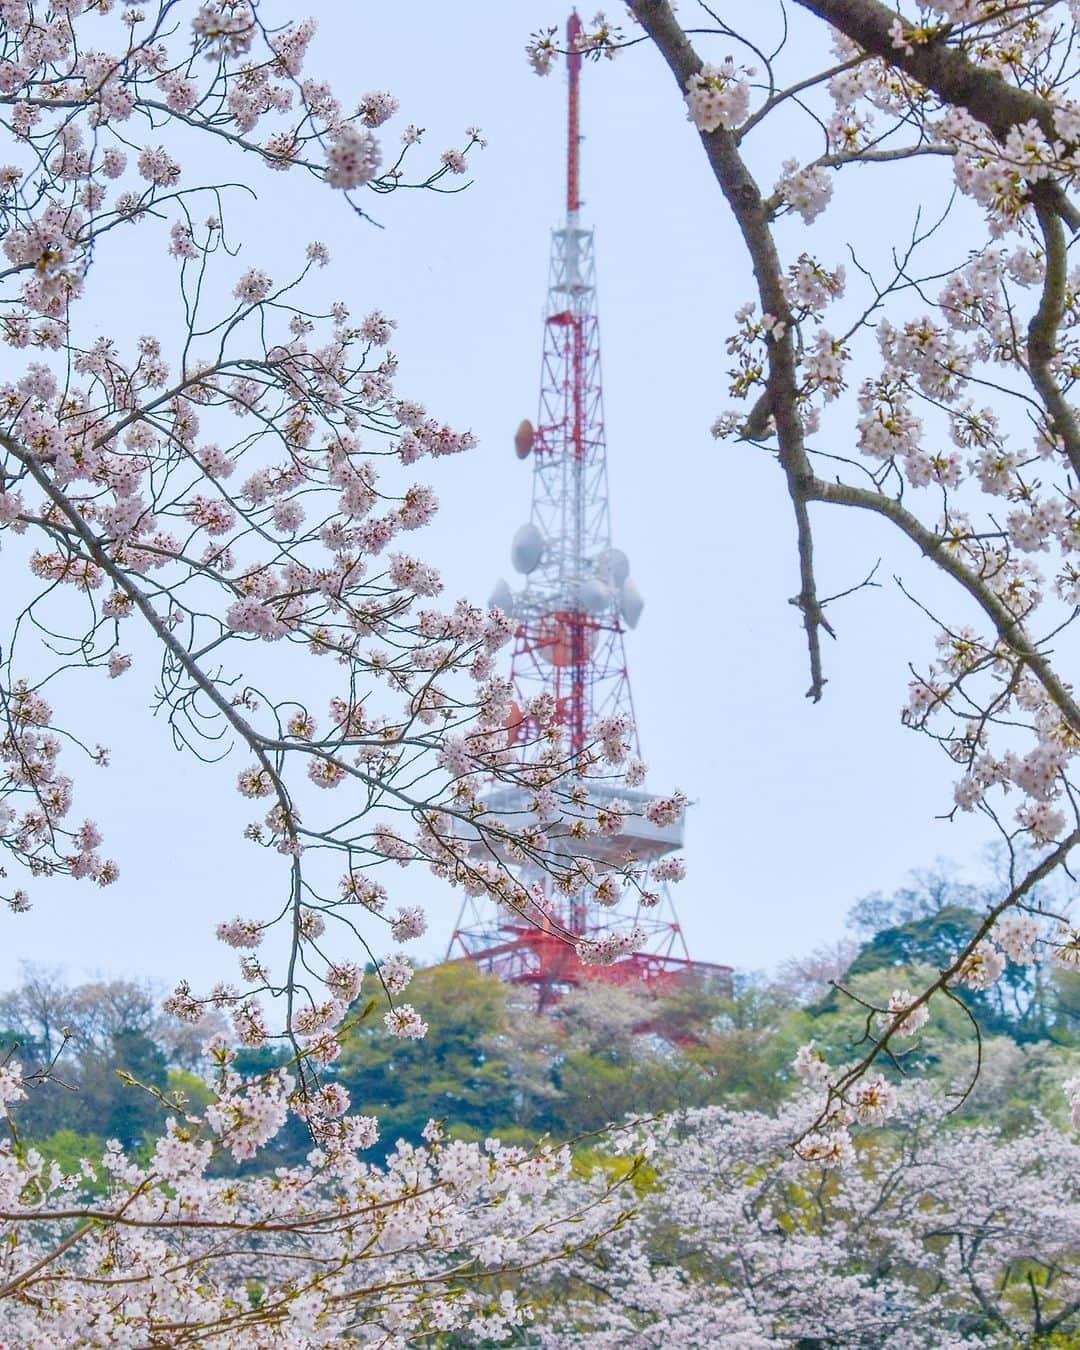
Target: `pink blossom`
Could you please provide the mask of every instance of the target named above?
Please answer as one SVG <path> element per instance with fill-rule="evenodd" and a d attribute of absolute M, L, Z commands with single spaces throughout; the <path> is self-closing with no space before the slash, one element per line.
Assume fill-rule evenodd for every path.
<path fill-rule="evenodd" d="M 822 1050 L 812 1040 L 799 1047 L 792 1064 L 795 1073 L 806 1083 L 812 1086 L 819 1086 L 828 1083 L 830 1072 L 830 1067 Z"/>
<path fill-rule="evenodd" d="M 1074 1129 L 1080 1130 L 1080 1077 L 1075 1077 L 1066 1081 L 1063 1085 L 1063 1090 L 1071 1111 L 1071 1119 Z"/>
<path fill-rule="evenodd" d="M 249 999 L 240 1005 L 233 1014 L 233 1027 L 238 1041 L 244 1046 L 257 1048 L 266 1044 L 269 1033 L 263 1010 L 257 1000 Z"/>
<path fill-rule="evenodd" d="M 359 104 L 358 113 L 361 119 L 367 127 L 374 128 L 384 123 L 398 111 L 399 103 L 395 97 L 386 91 L 373 91 L 364 95 Z"/>
<path fill-rule="evenodd" d="M 776 190 L 802 218 L 805 223 L 810 223 L 828 206 L 832 193 L 832 178 L 827 170 L 817 165 L 811 165 L 800 168 L 796 160 L 784 161 L 782 177 L 777 181 Z"/>
<path fill-rule="evenodd" d="M 252 268 L 243 273 L 235 285 L 233 293 L 237 298 L 245 303 L 254 304 L 266 298 L 272 287 L 272 280 L 264 270 Z"/>
<path fill-rule="evenodd" d="M 685 99 L 688 110 L 688 117 L 700 131 L 710 133 L 722 128 L 731 130 L 747 118 L 749 110 L 750 88 L 745 76 L 749 73 L 735 66 L 731 58 L 726 58 L 720 66 L 705 64 L 702 69 L 687 80 Z"/>
<path fill-rule="evenodd" d="M 395 941 L 406 941 L 420 936 L 427 930 L 427 921 L 426 916 L 422 908 L 418 906 L 401 908 L 391 920 L 391 931 Z"/>
<path fill-rule="evenodd" d="M 261 944 L 264 936 L 263 926 L 254 920 L 248 920 L 238 917 L 231 921 L 218 924 L 216 930 L 217 937 L 230 946 L 242 948 L 254 948 Z"/>
<path fill-rule="evenodd" d="M 655 825 L 662 828 L 674 823 L 682 817 L 687 804 L 686 795 L 680 792 L 676 792 L 668 796 L 653 798 L 645 805 L 643 813 L 648 820 Z"/>
<path fill-rule="evenodd" d="M 400 954 L 385 958 L 379 965 L 379 975 L 387 991 L 393 995 L 402 992 L 411 981 L 414 973 L 413 969 L 406 957 Z"/>
<path fill-rule="evenodd" d="M 191 25 L 196 36 L 209 45 L 208 56 L 224 55 L 231 57 L 242 55 L 250 50 L 256 32 L 254 16 L 249 4 L 242 0 L 211 0 L 201 5 Z"/>
<path fill-rule="evenodd" d="M 393 1035 L 404 1038 L 416 1040 L 423 1039 L 426 1035 L 428 1026 L 410 1004 L 400 1004 L 395 1008 L 384 1015 L 384 1023 L 388 1031 Z"/>
<path fill-rule="evenodd" d="M 993 941 L 1011 961 L 1019 965 L 1028 966 L 1034 964 L 1037 958 L 1036 943 L 1040 936 L 1040 925 L 1035 916 L 1020 910 L 1013 909 L 1008 911 L 998 919 L 991 933 Z"/>
<path fill-rule="evenodd" d="M 322 981 L 334 996 L 345 1004 L 352 1002 L 358 996 L 363 980 L 363 971 L 356 963 L 345 961 L 337 961 L 328 966 Z"/>
<path fill-rule="evenodd" d="M 556 28 L 550 28 L 533 35 L 526 47 L 526 54 L 534 73 L 541 76 L 546 75 L 557 57 L 558 49 L 556 43 Z"/>
<path fill-rule="evenodd" d="M 889 1001 L 887 1013 L 882 1015 L 882 1027 L 887 1027 L 900 1014 L 906 1014 L 896 1027 L 896 1034 L 902 1036 L 914 1035 L 929 1022 L 929 1009 L 925 1003 L 913 1008 L 915 997 L 906 988 L 892 991 Z"/>
<path fill-rule="evenodd" d="M 132 663 L 132 655 L 112 651 L 108 659 L 108 672 L 109 678 L 117 678 L 129 669 Z"/>
<path fill-rule="evenodd" d="M 453 174 L 462 174 L 466 172 L 468 167 L 466 158 L 461 152 L 450 147 L 440 155 L 440 160 L 447 170 Z"/>
<path fill-rule="evenodd" d="M 0 1119 L 6 1118 L 8 1114 L 8 1106 L 13 1102 L 27 1099 L 23 1084 L 22 1069 L 19 1061 L 11 1060 L 0 1066 Z"/>
<path fill-rule="evenodd" d="M 358 903 L 378 913 L 385 905 L 387 896 L 385 887 L 362 872 L 351 872 L 340 879 L 339 886 L 343 900 L 352 903 Z"/>
<path fill-rule="evenodd" d="M 895 1087 L 890 1084 L 880 1075 L 866 1077 L 857 1082 L 851 1090 L 851 1104 L 857 1121 L 865 1125 L 880 1125 L 895 1111 L 897 1102 L 897 1092 Z"/>
<path fill-rule="evenodd" d="M 799 1158 L 805 1163 L 818 1165 L 827 1169 L 843 1168 L 854 1160 L 854 1148 L 849 1134 L 846 1129 L 836 1129 L 828 1132 L 816 1132 L 807 1135 L 796 1144 L 795 1150 Z"/>
<path fill-rule="evenodd" d="M 961 983 L 976 991 L 986 990 L 997 980 L 1005 969 L 1005 958 L 994 944 L 988 940 L 981 940 L 964 960 L 957 972 L 956 978 Z"/>
<path fill-rule="evenodd" d="M 347 190 L 360 186 L 376 175 L 381 161 L 381 153 L 378 144 L 367 130 L 346 124 L 333 135 L 327 155 L 326 179 L 331 186 Z"/>
<path fill-rule="evenodd" d="M 178 181 L 181 172 L 180 165 L 167 154 L 163 148 L 152 149 L 148 147 L 141 152 L 138 161 L 138 169 L 141 176 L 157 186 L 172 186 Z"/>

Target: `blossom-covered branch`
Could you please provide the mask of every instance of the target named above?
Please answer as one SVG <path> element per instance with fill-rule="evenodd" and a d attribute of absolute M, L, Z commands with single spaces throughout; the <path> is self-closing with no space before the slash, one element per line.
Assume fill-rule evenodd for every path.
<path fill-rule="evenodd" d="M 1068 257 L 1080 164 L 1073 12 L 1065 3 L 1020 6 L 927 0 L 911 19 L 874 0 L 799 0 L 806 47 L 792 40 L 778 6 L 780 41 L 770 46 L 768 8 L 726 26 L 703 4 L 710 25 L 692 34 L 765 60 L 765 78 L 730 55 L 711 64 L 666 0 L 633 0 L 631 11 L 673 74 L 708 164 L 741 235 L 756 295 L 737 310 L 728 343 L 730 392 L 741 405 L 719 415 L 713 434 L 774 447 L 796 516 L 800 589 L 797 597 L 809 638 L 812 698 L 823 692 L 820 632 L 832 632 L 816 582 L 811 522 L 824 529 L 829 507 L 871 513 L 932 564 L 957 613 L 917 602 L 936 627 L 936 659 L 914 661 L 904 721 L 945 748 L 955 773 L 953 811 L 982 811 L 1009 850 L 1011 882 L 957 962 L 919 996 L 904 994 L 890 1010 L 894 1031 L 924 1011 L 932 994 L 951 997 L 954 983 L 994 982 L 1010 958 L 1073 960 L 1077 936 L 1064 915 L 1050 936 L 1022 911 L 1032 881 L 1066 866 L 1080 829 L 1074 770 L 1080 731 L 1068 634 L 1080 612 L 1078 422 L 1074 405 L 1079 278 Z M 856 241 L 877 201 L 866 187 L 919 162 L 926 196 L 939 190 L 947 203 L 928 228 L 916 203 L 910 240 L 893 251 L 894 276 L 880 281 L 860 259 Z M 805 227 L 835 219 L 865 290 L 845 316 L 846 268 L 816 255 Z M 853 1092 L 889 1040 L 876 1035 L 869 1056 L 840 1076 Z M 833 61 L 809 72 L 804 53 L 818 36 L 831 44 Z M 804 159 L 780 159 L 776 148 L 809 139 L 823 150 Z M 836 206 L 834 184 L 842 176 L 848 193 Z M 826 1113 L 851 1109 L 831 1097 Z"/>

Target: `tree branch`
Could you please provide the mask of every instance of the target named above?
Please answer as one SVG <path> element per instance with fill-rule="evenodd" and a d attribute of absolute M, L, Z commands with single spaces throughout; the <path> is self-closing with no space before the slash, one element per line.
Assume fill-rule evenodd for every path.
<path fill-rule="evenodd" d="M 892 34 L 898 12 L 876 0 L 795 0 L 801 6 L 834 27 L 871 54 L 900 70 L 920 85 L 936 94 L 947 105 L 965 109 L 1002 143 L 1013 129 L 1034 120 L 1051 142 L 1061 139 L 1054 123 L 1054 106 L 1049 100 L 1010 83 L 989 66 L 975 65 L 964 52 L 947 44 L 951 26 L 943 22 L 928 39 L 913 35 L 907 47 L 896 45 Z M 1032 191 L 1033 198 L 1046 204 L 1075 231 L 1080 228 L 1080 211 L 1070 202 L 1059 185 L 1047 180 Z"/>
<path fill-rule="evenodd" d="M 807 497 L 812 500 L 869 510 L 889 519 L 939 567 L 953 577 L 976 602 L 994 625 L 999 637 L 1018 658 L 1029 667 L 1074 733 L 1080 736 L 1080 705 L 1041 652 L 1023 625 L 982 579 L 951 552 L 944 537 L 927 527 L 895 498 L 876 491 L 816 479 L 804 486 Z"/>
<path fill-rule="evenodd" d="M 1043 289 L 1038 309 L 1029 324 L 1027 342 L 1029 375 L 1048 412 L 1051 432 L 1061 438 L 1066 454 L 1075 473 L 1080 477 L 1080 430 L 1075 413 L 1058 386 L 1051 368 L 1051 362 L 1056 353 L 1057 334 L 1065 311 L 1067 284 L 1067 244 L 1059 216 L 1044 202 L 1035 200 L 1034 207 L 1043 235 L 1046 259 Z"/>

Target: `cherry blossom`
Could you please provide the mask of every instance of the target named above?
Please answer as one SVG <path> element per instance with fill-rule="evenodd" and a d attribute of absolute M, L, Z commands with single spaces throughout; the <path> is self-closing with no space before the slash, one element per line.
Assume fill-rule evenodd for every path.
<path fill-rule="evenodd" d="M 1072 1179 L 1080 1157 L 1080 1145 L 1046 1122 L 1011 1138 L 988 1128 L 942 1128 L 942 1107 L 911 1090 L 895 1098 L 894 1134 L 860 1128 L 806 1139 L 795 1157 L 789 1145 L 806 1119 L 806 1103 L 794 1101 L 776 1117 L 709 1107 L 628 1132 L 620 1146 L 623 1165 L 648 1169 L 633 1221 L 625 1219 L 624 1198 L 578 1180 L 578 1194 L 594 1202 L 585 1224 L 596 1239 L 569 1262 L 552 1266 L 531 1332 L 537 1344 L 552 1350 L 724 1346 L 763 1350 L 800 1343 L 830 1344 L 864 1350 L 960 1350 L 1005 1341 L 1029 1344 L 1050 1324 L 1065 1341 L 1076 1334 L 1076 1276 L 1073 1258 L 1080 1220 Z M 1025 1273 L 1037 1268 L 1048 1276 L 1032 1288 Z"/>
<path fill-rule="evenodd" d="M 930 1021 L 929 1007 L 924 1003 L 916 1005 L 914 997 L 906 988 L 892 991 L 886 1012 L 882 1016 L 883 1023 L 887 1018 L 890 1025 L 899 1015 L 902 1019 L 896 1023 L 896 1033 L 901 1036 L 913 1036 Z"/>
<path fill-rule="evenodd" d="M 750 90 L 746 77 L 751 72 L 738 69 L 730 57 L 719 66 L 705 65 L 687 80 L 685 99 L 689 118 L 701 131 L 710 132 L 722 127 L 732 129 L 744 121 L 749 110 Z"/>
<path fill-rule="evenodd" d="M 868 1074 L 877 1056 L 924 1023 L 931 995 L 954 986 L 983 991 L 1002 977 L 1008 960 L 1027 965 L 1047 951 L 1069 961 L 1071 940 L 1043 943 L 1029 893 L 1068 859 L 1080 838 L 1076 774 L 1080 721 L 1070 642 L 1080 602 L 1076 476 L 1080 469 L 1080 431 L 1073 406 L 1079 274 L 1069 258 L 1069 241 L 1079 225 L 1074 5 L 1047 3 L 1017 26 L 1013 9 L 958 0 L 916 5 L 903 15 L 866 0 L 797 0 L 777 43 L 769 7 L 746 7 L 719 27 L 701 26 L 664 0 L 629 0 L 643 38 L 636 55 L 662 62 L 701 136 L 701 173 L 716 179 L 718 210 L 728 211 L 741 251 L 717 256 L 726 283 L 735 269 L 746 289 L 727 327 L 727 387 L 734 404 L 715 417 L 713 435 L 768 449 L 778 464 L 794 516 L 793 601 L 805 629 L 812 700 L 826 696 L 825 636 L 839 636 L 843 598 L 867 586 L 877 553 L 857 578 L 833 561 L 848 551 L 825 549 L 831 581 L 819 585 L 815 534 L 831 540 L 843 512 L 902 542 L 905 556 L 925 557 L 936 577 L 902 578 L 898 601 L 926 619 L 926 647 L 909 657 L 909 694 L 901 720 L 945 751 L 949 785 L 935 811 L 978 813 L 1009 854 L 1008 880 L 957 962 L 929 987 L 870 1015 L 882 1035 L 851 1071 Z M 768 54 L 768 67 L 759 77 L 739 64 L 749 54 Z M 822 245 L 809 249 L 805 227 L 811 222 Z M 943 204 L 932 225 L 925 213 L 931 199 Z"/>
<path fill-rule="evenodd" d="M 552 1227 L 551 1205 L 570 1174 L 567 1150 L 526 1151 L 489 1140 L 483 1145 L 446 1140 L 432 1123 L 420 1148 L 400 1143 L 380 1168 L 360 1158 L 379 1138 L 373 1118 L 349 1113 L 348 1093 L 332 1082 L 295 1106 L 316 1140 L 305 1166 L 240 1177 L 216 1175 L 212 1164 L 223 1154 L 247 1162 L 280 1131 L 294 1105 L 296 1081 L 283 1071 L 246 1084 L 231 1068 L 232 1053 L 219 1041 L 208 1046 L 208 1081 L 217 1095 L 201 1116 L 188 1113 L 172 1116 L 147 1161 L 136 1161 L 114 1144 L 71 1174 L 45 1163 L 37 1149 L 0 1144 L 0 1190 L 5 1208 L 3 1272 L 6 1294 L 0 1314 L 0 1333 L 9 1345 L 59 1345 L 83 1338 L 88 1328 L 109 1343 L 167 1339 L 178 1345 L 205 1343 L 205 1329 L 237 1346 L 297 1350 L 344 1335 L 359 1314 L 380 1345 L 456 1329 L 500 1340 L 526 1316 L 512 1290 L 492 1287 L 484 1275 L 504 1263 L 520 1269 L 549 1258 L 549 1242 L 562 1227 L 568 1251 L 577 1246 L 572 1206 Z M 0 1114 L 25 1094 L 15 1062 L 0 1068 Z M 189 1278 L 193 1262 L 201 1269 L 198 1283 Z M 257 1281 L 261 1296 L 250 1298 L 251 1281 Z"/>

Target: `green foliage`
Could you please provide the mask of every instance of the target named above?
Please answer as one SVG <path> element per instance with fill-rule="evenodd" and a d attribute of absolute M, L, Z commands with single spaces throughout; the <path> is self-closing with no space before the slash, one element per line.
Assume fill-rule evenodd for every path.
<path fill-rule="evenodd" d="M 36 1072 L 44 1078 L 10 1111 L 19 1135 L 36 1141 L 53 1140 L 59 1149 L 67 1149 L 76 1136 L 91 1139 L 100 1155 L 100 1140 L 116 1139 L 133 1150 L 162 1126 L 166 1112 L 153 1093 L 168 1089 L 169 1065 L 156 1014 L 156 1000 L 146 988 L 126 982 L 97 983 L 70 990 L 56 973 L 30 969 L 22 986 L 0 998 L 0 1058 L 17 1058 L 25 1072 Z"/>
<path fill-rule="evenodd" d="M 95 1134 L 82 1134 L 68 1128 L 60 1128 L 44 1138 L 34 1141 L 34 1146 L 48 1162 L 56 1162 L 66 1174 L 78 1172 L 81 1159 L 99 1160 L 105 1152 L 105 1139 Z"/>
<path fill-rule="evenodd" d="M 622 1118 L 711 1104 L 768 1110 L 779 1106 L 794 1089 L 791 1061 L 798 1046 L 813 1038 L 833 1062 L 851 1061 L 868 1051 L 866 1012 L 834 986 L 800 1002 L 779 985 L 743 975 L 728 988 L 685 988 L 660 997 L 645 990 L 586 985 L 563 996 L 547 1016 L 537 1017 L 530 992 L 507 989 L 470 967 L 451 965 L 419 972 L 409 995 L 430 1023 L 428 1038 L 417 1045 L 386 1041 L 376 1020 L 352 1040 L 338 1069 L 358 1108 L 382 1117 L 386 1137 L 415 1138 L 429 1118 L 445 1119 L 452 1131 L 472 1137 L 495 1133 L 504 1138 L 583 1138 Z M 1071 1072 L 1078 1029 L 1067 999 L 1080 1000 L 1080 979 L 1042 967 L 1010 967 L 1005 979 L 990 992 L 963 997 L 983 1028 L 981 1048 L 965 1006 L 940 995 L 933 1001 L 931 1021 L 887 1073 L 919 1072 L 957 1098 L 957 1119 L 991 1118 L 1008 1130 L 1022 1130 L 1036 1111 L 1064 1120 L 1060 1083 Z M 894 923 L 868 937 L 836 982 L 863 1002 L 883 1007 L 896 987 L 922 988 L 953 960 L 981 921 L 973 892 L 931 879 L 925 890 L 874 903 Z"/>
<path fill-rule="evenodd" d="M 508 1061 L 490 1049 L 492 1040 L 506 1023 L 507 988 L 469 966 L 449 965 L 417 971 L 408 998 L 420 1008 L 430 1030 L 422 1043 L 388 1037 L 380 1017 L 367 1017 L 352 1031 L 336 1065 L 336 1077 L 349 1089 L 355 1108 L 378 1117 L 383 1138 L 389 1143 L 399 1137 L 415 1140 L 429 1119 L 444 1119 L 473 1137 L 483 1137 L 508 1124 L 506 1106 L 513 1093 Z"/>
<path fill-rule="evenodd" d="M 169 1068 L 167 1076 L 167 1094 L 170 1100 L 181 1100 L 187 1102 L 188 1108 L 197 1112 L 212 1102 L 213 1095 L 205 1081 L 190 1071 L 176 1068 Z"/>
<path fill-rule="evenodd" d="M 115 1033 L 102 1051 L 93 1051 L 83 1057 L 79 1090 L 80 1109 L 77 1114 L 80 1124 L 121 1142 L 125 1148 L 135 1149 L 146 1136 L 160 1127 L 164 1114 L 161 1104 L 146 1088 L 165 1090 L 168 1085 L 168 1072 L 164 1053 L 145 1032 L 125 1029 Z M 118 1078 L 122 1087 L 117 1090 Z"/>
<path fill-rule="evenodd" d="M 980 915 L 972 909 L 950 904 L 935 912 L 877 932 L 863 947 L 848 971 L 848 976 L 856 976 L 865 972 L 885 968 L 908 968 L 925 964 L 940 969 L 949 966 L 978 929 Z"/>

